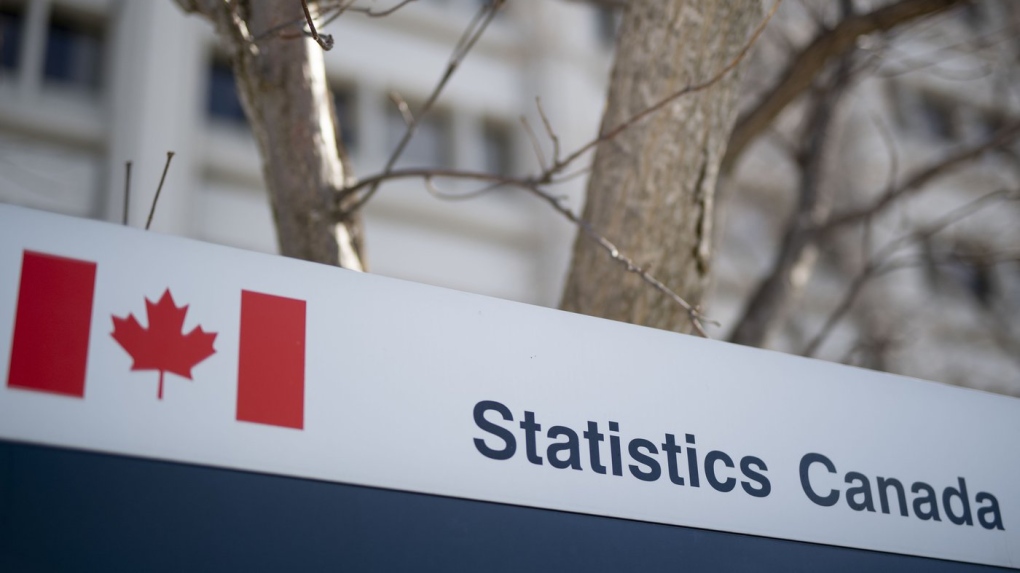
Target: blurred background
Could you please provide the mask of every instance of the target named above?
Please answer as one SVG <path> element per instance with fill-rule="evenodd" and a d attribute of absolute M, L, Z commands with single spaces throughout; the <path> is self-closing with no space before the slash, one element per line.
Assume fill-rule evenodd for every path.
<path fill-rule="evenodd" d="M 841 68 L 835 60 L 732 159 L 719 181 L 714 282 L 705 313 L 720 323 L 709 334 L 726 340 L 747 315 L 754 295 L 772 276 L 790 291 L 789 301 L 755 345 L 1020 397 L 1020 150 L 1010 129 L 1020 117 L 1020 4 L 1006 0 L 977 0 L 854 39 Z M 82 217 L 121 222 L 126 161 L 133 161 L 129 225 L 143 226 L 169 149 L 175 152 L 152 229 L 256 251 L 275 253 L 276 241 L 256 150 L 234 87 L 232 72 L 209 24 L 167 0 L 0 0 L 0 201 Z M 538 127 L 537 96 L 567 151 L 595 137 L 603 108 L 622 1 L 510 0 L 456 74 L 400 161 L 402 166 L 466 169 L 513 175 L 535 173 L 539 164 L 519 117 Z M 544 203 L 522 192 L 501 189 L 464 202 L 439 199 L 414 180 L 387 183 L 364 211 L 369 270 L 383 275 L 555 308 L 559 301 L 576 229 Z M 324 58 L 353 175 L 367 176 L 380 170 L 406 127 L 391 95 L 396 93 L 415 108 L 433 89 L 464 27 L 486 2 L 481 0 L 417 0 L 382 19 L 348 12 L 324 28 L 337 42 Z M 742 114 L 754 110 L 816 40 L 847 28 L 848 16 L 835 1 L 786 0 L 750 55 L 743 71 Z M 782 266 L 797 220 L 821 213 L 826 222 L 853 214 Z M 583 175 L 555 189 L 579 212 L 586 184 Z M 855 15 L 866 15 L 898 2 L 850 2 Z M 471 190 L 451 183 L 442 188 L 450 194 Z M 827 104 L 833 109 L 828 119 L 818 112 Z"/>

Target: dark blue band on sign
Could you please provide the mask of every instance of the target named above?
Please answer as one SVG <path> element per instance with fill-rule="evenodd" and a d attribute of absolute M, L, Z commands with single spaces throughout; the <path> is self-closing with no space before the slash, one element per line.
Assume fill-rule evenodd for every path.
<path fill-rule="evenodd" d="M 0 571 L 458 571 L 621 571 L 776 572 L 992 572 L 1006 569 L 782 540 L 347 485 L 13 443 L 0 441 Z"/>

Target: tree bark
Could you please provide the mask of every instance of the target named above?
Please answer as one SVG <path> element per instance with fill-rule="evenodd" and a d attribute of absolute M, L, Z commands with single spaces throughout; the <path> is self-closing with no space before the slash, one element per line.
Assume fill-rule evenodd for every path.
<path fill-rule="evenodd" d="M 295 34 L 299 27 L 285 24 L 304 21 L 301 3 L 294 1 L 255 0 L 231 2 L 212 0 L 177 0 L 185 10 L 202 13 L 212 21 L 230 53 L 238 91 L 262 158 L 263 176 L 270 196 L 280 251 L 285 256 L 361 270 L 363 266 L 360 251 L 360 223 L 356 218 L 334 224 L 332 197 L 344 185 L 344 169 L 338 151 L 331 97 L 324 70 L 322 48 L 312 40 Z M 283 27 L 287 33 L 263 33 Z"/>
<path fill-rule="evenodd" d="M 737 73 L 729 74 L 708 89 L 687 95 L 597 146 L 583 217 L 624 252 L 685 299 L 696 304 L 706 288 L 710 270 L 713 205 L 718 170 L 735 117 Z M 602 129 L 603 134 L 682 87 L 710 78 L 737 57 L 761 11 L 757 0 L 632 0 L 625 9 Z M 573 259 L 561 306 L 565 310 L 674 331 L 691 331 L 688 313 L 632 273 L 626 273 L 586 237 L 579 235 L 574 246 Z"/>

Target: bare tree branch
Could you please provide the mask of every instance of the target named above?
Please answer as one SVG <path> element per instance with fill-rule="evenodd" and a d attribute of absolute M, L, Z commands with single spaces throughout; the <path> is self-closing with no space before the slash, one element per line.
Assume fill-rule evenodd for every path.
<path fill-rule="evenodd" d="M 125 182 L 123 204 L 122 223 L 125 227 L 128 225 L 130 194 L 132 163 L 132 162 L 128 160 L 125 165 Z"/>
<path fill-rule="evenodd" d="M 172 151 L 168 151 L 166 161 L 155 195 L 154 195 L 150 210 L 145 226 L 145 230 L 149 230 L 152 222 L 157 205 L 165 180 L 168 171 L 173 157 L 176 153 Z"/>
<path fill-rule="evenodd" d="M 482 35 L 504 4 L 506 0 L 492 0 L 481 8 L 458 42 L 443 74 L 413 121 L 408 124 L 404 134 L 389 158 L 383 170 L 384 174 L 392 171 L 423 118 L 427 115 L 458 68 L 461 63 Z M 378 191 L 379 183 L 374 183 L 363 195 L 342 211 L 342 216 L 346 217 L 360 210 L 374 195 Z M 340 196 L 341 201 L 347 197 L 346 190 L 342 190 Z"/>
<path fill-rule="evenodd" d="M 783 317 L 784 304 L 795 285 L 791 281 L 791 274 L 797 263 L 822 240 L 837 230 L 872 219 L 900 200 L 923 189 L 938 178 L 944 176 L 987 152 L 1010 144 L 1020 136 L 1020 120 L 1004 127 L 984 141 L 957 151 L 927 167 L 917 170 L 900 185 L 893 185 L 891 179 L 886 191 L 870 205 L 829 216 L 808 217 L 802 204 L 784 239 L 776 265 L 755 292 L 731 336 L 731 341 L 743 344 L 758 346 L 765 344 L 769 334 L 778 326 Z"/>
<path fill-rule="evenodd" d="M 308 7 L 307 0 L 300 0 L 304 14 L 305 19 L 310 31 L 311 36 L 319 45 L 323 50 L 328 51 L 333 48 L 334 42 L 332 35 L 325 34 L 319 35 L 315 27 L 313 19 Z"/>
<path fill-rule="evenodd" d="M 786 107 L 811 86 L 815 78 L 832 58 L 840 56 L 855 45 L 857 38 L 867 34 L 888 30 L 923 17 L 938 13 L 961 4 L 966 0 L 901 0 L 868 13 L 843 18 L 834 28 L 824 30 L 791 61 L 775 86 L 764 95 L 756 106 L 739 118 L 736 126 L 731 135 L 722 167 L 723 172 L 730 170 L 746 147 L 761 133 L 765 130 Z"/>
<path fill-rule="evenodd" d="M 832 187 L 822 182 L 826 145 L 837 105 L 850 82 L 854 51 L 843 52 L 833 78 L 815 95 L 813 108 L 806 120 L 806 131 L 799 161 L 801 167 L 798 206 L 788 225 L 780 247 L 779 255 L 768 275 L 760 283 L 746 306 L 731 335 L 730 341 L 740 344 L 761 347 L 765 346 L 770 336 L 784 320 L 793 298 L 799 292 L 805 280 L 795 280 L 795 275 L 809 276 L 817 255 L 817 243 L 811 232 L 814 226 L 828 217 L 831 206 Z M 842 0 L 845 18 L 852 18 L 850 0 Z"/>
<path fill-rule="evenodd" d="M 505 185 L 525 190 L 544 200 L 557 212 L 575 225 L 627 272 L 635 274 L 643 281 L 684 309 L 698 334 L 705 336 L 704 325 L 706 321 L 697 308 L 689 303 L 648 271 L 619 250 L 613 242 L 594 230 L 590 223 L 579 217 L 564 204 L 563 199 L 545 190 L 544 186 L 563 182 L 587 171 L 583 169 L 573 173 L 565 173 L 579 158 L 602 142 L 609 140 L 683 96 L 709 89 L 737 67 L 758 39 L 780 5 L 777 0 L 736 55 L 723 67 L 706 80 L 686 86 L 672 93 L 585 144 L 561 160 L 559 138 L 538 99 L 536 104 L 546 132 L 553 144 L 554 156 L 552 164 L 547 164 L 535 133 L 526 119 L 522 117 L 521 121 L 532 142 L 542 170 L 537 175 L 525 178 L 518 178 L 479 172 L 439 169 L 394 169 L 395 159 L 402 147 L 398 146 L 397 151 L 381 173 L 352 183 L 337 193 L 337 216 L 341 218 L 363 206 L 386 180 L 417 178 L 423 179 L 428 191 L 436 197 L 447 199 L 454 198 L 435 187 L 435 178 L 465 179 L 486 182 L 487 186 L 457 198 L 475 197 Z M 432 102 L 478 36 L 466 34 L 450 62 L 446 73 L 433 92 Z M 357 202 L 345 210 L 339 206 L 341 201 L 367 189 Z M 478 17 L 487 16 L 491 19 L 492 12 L 482 12 Z M 473 24 L 468 30 L 479 28 Z M 405 131 L 405 140 L 411 137 Z"/>
<path fill-rule="evenodd" d="M 407 103 L 399 93 L 395 91 L 390 91 L 389 97 L 396 107 L 406 125 L 411 125 L 414 121 L 414 117 Z"/>
<path fill-rule="evenodd" d="M 438 198 L 449 200 L 459 200 L 473 198 L 504 185 L 518 188 L 526 191 L 545 201 L 558 213 L 574 224 L 603 250 L 627 272 L 635 274 L 656 290 L 667 296 L 687 312 L 698 334 L 705 337 L 704 324 L 709 321 L 694 307 L 649 272 L 619 250 L 614 243 L 601 235 L 586 221 L 576 215 L 564 202 L 564 198 L 556 196 L 541 187 L 549 182 L 496 175 L 484 172 L 422 168 L 395 170 L 362 180 L 348 189 L 352 191 L 374 186 L 384 181 L 399 179 L 423 179 L 429 193 Z M 477 191 L 455 196 L 441 191 L 434 184 L 434 178 L 443 178 L 480 181 L 491 183 Z M 558 184 L 563 179 L 552 182 Z"/>
<path fill-rule="evenodd" d="M 890 272 L 917 265 L 917 261 L 899 261 L 891 260 L 892 256 L 906 244 L 924 240 L 942 231 L 947 227 L 973 215 L 977 212 L 994 204 L 998 201 L 1017 197 L 1017 191 L 1000 190 L 982 196 L 944 215 L 926 228 L 909 232 L 892 240 L 868 258 L 867 262 L 851 283 L 840 302 L 829 315 L 820 330 L 805 347 L 801 354 L 809 357 L 814 356 L 835 327 L 851 309 L 866 285 L 873 279 Z"/>
<path fill-rule="evenodd" d="M 553 128 L 541 104 L 541 99 L 536 96 L 536 106 L 544 126 L 553 146 L 553 163 L 560 163 L 560 141 Z"/>
<path fill-rule="evenodd" d="M 289 29 L 299 27 L 306 23 L 310 23 L 310 31 L 309 36 L 315 38 L 313 18 L 323 18 L 320 27 L 330 24 L 346 12 L 358 13 L 370 17 L 381 17 L 388 16 L 416 0 L 402 0 L 388 8 L 380 10 L 372 10 L 366 7 L 355 6 L 356 0 L 339 0 L 334 2 L 321 2 L 313 9 L 305 9 L 305 16 L 301 19 L 292 20 L 272 27 L 255 35 L 254 41 L 261 41 L 272 35 L 278 34 L 282 37 L 293 38 L 300 37 L 304 33 L 291 34 L 285 32 Z M 180 3 L 188 0 L 176 0 Z M 323 46 L 325 50 L 330 49 Z"/>
<path fill-rule="evenodd" d="M 370 17 L 382 17 L 387 16 L 395 12 L 409 4 L 418 0 L 401 0 L 389 8 L 380 10 L 373 10 L 366 8 L 355 7 L 351 10 L 362 13 Z"/>
<path fill-rule="evenodd" d="M 982 142 L 957 151 L 934 163 L 913 173 L 904 183 L 894 188 L 890 188 L 878 199 L 871 204 L 857 209 L 833 215 L 829 220 L 815 228 L 814 233 L 829 233 L 836 229 L 859 222 L 867 218 L 875 216 L 898 200 L 925 187 L 926 185 L 987 152 L 1009 145 L 1020 136 L 1020 121 L 1016 121 L 1005 126 Z"/>
<path fill-rule="evenodd" d="M 537 137 L 527 118 L 523 115 L 520 116 L 520 121 L 528 137 L 542 172 L 546 172 L 548 168 L 546 160 Z"/>

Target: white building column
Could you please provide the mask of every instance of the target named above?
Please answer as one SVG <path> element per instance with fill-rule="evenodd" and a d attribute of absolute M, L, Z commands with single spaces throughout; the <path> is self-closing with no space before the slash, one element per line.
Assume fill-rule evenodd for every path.
<path fill-rule="evenodd" d="M 201 76 L 206 70 L 205 66 L 202 27 L 210 25 L 196 16 L 184 14 L 176 5 L 169 1 L 147 2 L 117 2 L 112 18 L 113 61 L 110 106 L 111 126 L 108 159 L 109 172 L 105 218 L 118 222 L 122 214 L 125 164 L 128 160 L 133 161 L 130 204 L 130 225 L 138 227 L 144 226 L 169 151 L 175 152 L 155 214 L 151 229 L 187 236 L 194 231 L 193 200 L 199 184 L 198 162 L 192 145 L 204 111 Z"/>
<path fill-rule="evenodd" d="M 528 17 L 520 20 L 527 33 L 527 77 L 532 83 L 524 88 L 541 98 L 543 109 L 560 139 L 561 154 L 566 155 L 596 136 L 604 107 L 606 78 L 604 74 L 605 55 L 600 52 L 591 7 L 580 3 L 528 0 Z M 538 284 L 548 289 L 540 295 L 552 305 L 558 304 L 572 252 L 573 238 L 578 230 L 543 203 L 536 201 L 535 230 L 549 248 L 542 250 Z M 587 178 L 579 177 L 553 190 L 558 195 L 565 196 L 569 205 L 578 213 L 583 209 L 584 194 Z M 542 146 L 548 162 L 552 159 L 552 147 L 533 100 L 526 115 Z M 515 145 L 531 165 L 530 170 L 537 170 L 537 164 L 526 137 L 518 134 Z M 590 156 L 568 169 L 573 172 L 589 164 Z"/>
<path fill-rule="evenodd" d="M 356 84 L 355 103 L 356 114 L 354 119 L 358 140 L 358 151 L 355 163 L 355 174 L 359 176 L 375 173 L 382 169 L 388 157 L 386 113 L 384 106 L 386 102 L 384 94 L 374 85 L 360 81 Z"/>
<path fill-rule="evenodd" d="M 44 59 L 46 46 L 46 36 L 52 4 L 51 0 L 37 0 L 27 4 L 24 22 L 22 46 L 23 50 L 19 57 L 19 77 L 18 82 L 21 99 L 28 100 L 38 96 L 42 80 Z"/>

